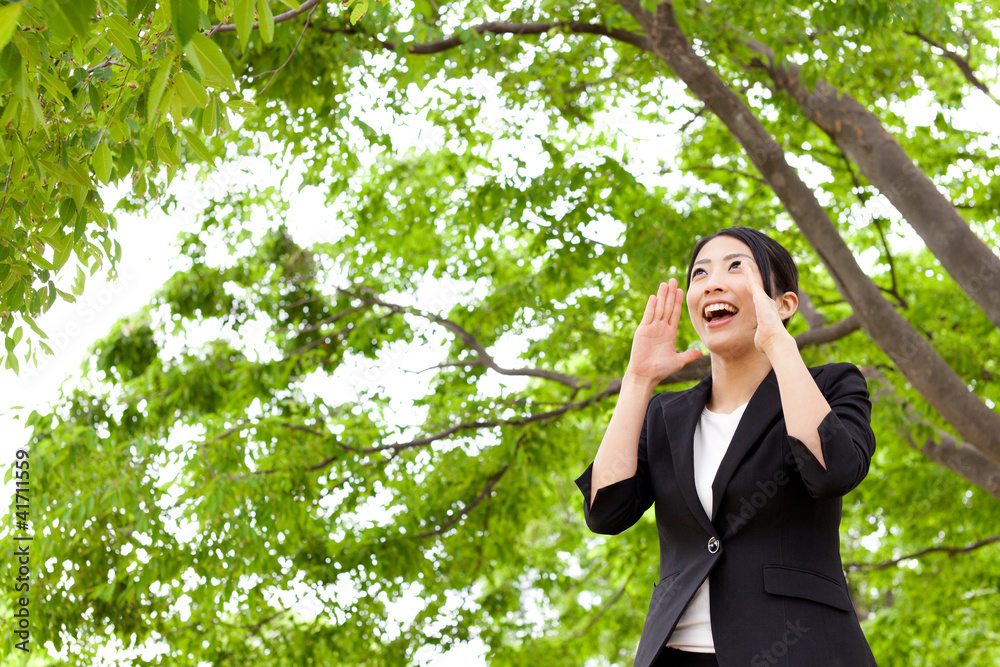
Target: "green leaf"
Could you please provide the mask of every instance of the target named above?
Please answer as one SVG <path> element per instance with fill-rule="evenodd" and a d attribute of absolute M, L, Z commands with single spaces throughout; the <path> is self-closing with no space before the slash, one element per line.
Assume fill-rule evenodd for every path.
<path fill-rule="evenodd" d="M 156 143 L 156 151 L 164 163 L 171 167 L 175 167 L 180 165 L 181 161 L 179 157 L 167 144 L 165 140 L 162 140 Z"/>
<path fill-rule="evenodd" d="M 182 71 L 175 79 L 175 89 L 184 104 L 191 108 L 202 108 L 208 103 L 208 96 L 203 86 L 194 79 L 190 74 Z"/>
<path fill-rule="evenodd" d="M 13 285 L 17 281 L 21 278 L 20 274 L 14 271 L 10 271 L 7 275 L 0 279 L 0 295 L 1 295 L 8 291 Z"/>
<path fill-rule="evenodd" d="M 186 139 L 188 144 L 198 157 L 210 163 L 213 161 L 213 156 L 197 134 L 186 129 L 181 129 Z"/>
<path fill-rule="evenodd" d="M 265 43 L 271 43 L 274 35 L 274 18 L 268 0 L 258 0 L 258 22 L 259 28 L 262 38 Z"/>
<path fill-rule="evenodd" d="M 198 27 L 201 10 L 198 0 L 170 0 L 171 28 L 179 44 L 184 48 L 198 33 Z"/>
<path fill-rule="evenodd" d="M 67 238 L 65 243 L 56 249 L 53 258 L 53 267 L 57 270 L 63 267 L 68 260 L 73 250 L 73 245 L 69 238 Z M 86 220 L 86 216 L 81 212 L 77 220 Z"/>
<path fill-rule="evenodd" d="M 234 15 L 234 21 L 239 39 L 240 50 L 245 52 L 248 43 L 252 34 L 253 18 L 253 4 L 252 0 L 235 0 Z"/>
<path fill-rule="evenodd" d="M 92 163 L 94 171 L 98 178 L 103 184 L 107 184 L 110 179 L 112 168 L 112 157 L 111 152 L 107 144 L 102 142 L 95 150 L 92 159 Z"/>
<path fill-rule="evenodd" d="M 10 41 L 13 36 L 22 8 L 22 4 L 18 3 L 0 7 L 0 50 L 2 50 Z"/>
<path fill-rule="evenodd" d="M 61 96 L 68 100 L 72 101 L 74 97 L 72 93 L 63 81 L 50 71 L 45 69 L 40 69 L 39 74 L 46 88 L 55 96 Z"/>
<path fill-rule="evenodd" d="M 351 23 L 357 23 L 364 17 L 368 9 L 368 0 L 356 0 L 351 11 L 350 18 Z"/>
<path fill-rule="evenodd" d="M 165 90 L 170 71 L 173 65 L 174 59 L 173 55 L 164 61 L 160 66 L 156 74 L 150 87 L 149 96 L 147 100 L 147 128 L 155 118 L 159 110 L 159 106 Z"/>
<path fill-rule="evenodd" d="M 78 265 L 76 275 L 72 287 L 73 294 L 77 296 L 81 295 L 85 286 L 86 275 L 81 266 Z"/>
<path fill-rule="evenodd" d="M 108 39 L 117 47 L 124 57 L 128 59 L 135 67 L 141 66 L 143 60 L 141 51 L 138 43 L 129 35 L 131 26 L 120 16 L 110 16 L 107 21 L 108 29 L 105 34 Z"/>
<path fill-rule="evenodd" d="M 300 4 L 295 0 L 280 0 L 283 4 L 291 9 L 296 10 L 300 10 Z"/>
<path fill-rule="evenodd" d="M 88 35 L 91 27 L 91 23 L 90 19 L 94 16 L 96 8 L 96 0 L 64 0 L 57 3 L 60 11 L 65 18 L 69 26 L 73 31 L 77 35 L 85 39 Z"/>
<path fill-rule="evenodd" d="M 144 16 L 149 16 L 155 8 L 155 0 L 127 0 L 127 8 L 126 10 L 129 21 L 133 21 L 141 14 Z"/>
<path fill-rule="evenodd" d="M 93 186 L 88 173 L 84 171 L 76 161 L 70 161 L 65 168 L 59 164 L 40 160 L 39 163 L 47 172 L 61 181 L 84 187 L 91 190 Z"/>
<path fill-rule="evenodd" d="M 40 337 L 47 340 L 48 336 L 38 326 L 34 320 L 30 315 L 25 315 L 24 319 L 32 330 Z"/>
<path fill-rule="evenodd" d="M 235 90 L 234 76 L 229 62 L 218 45 L 206 36 L 199 33 L 192 36 L 184 51 L 189 61 L 200 75 L 205 85 L 220 87 L 229 90 Z"/>
<path fill-rule="evenodd" d="M 22 59 L 20 52 L 14 44 L 9 44 L 0 51 L 0 78 L 13 78 L 20 70 Z"/>
<path fill-rule="evenodd" d="M 218 118 L 219 110 L 216 98 L 212 97 L 203 112 L 202 117 L 201 130 L 205 136 L 211 136 L 215 134 L 218 128 Z"/>

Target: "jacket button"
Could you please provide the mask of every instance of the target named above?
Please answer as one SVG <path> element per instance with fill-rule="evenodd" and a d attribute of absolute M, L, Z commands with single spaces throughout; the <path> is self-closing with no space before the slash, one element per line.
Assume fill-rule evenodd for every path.
<path fill-rule="evenodd" d="M 719 540 L 713 535 L 708 542 L 707 546 L 709 553 L 714 554 L 719 550 L 721 544 Z"/>

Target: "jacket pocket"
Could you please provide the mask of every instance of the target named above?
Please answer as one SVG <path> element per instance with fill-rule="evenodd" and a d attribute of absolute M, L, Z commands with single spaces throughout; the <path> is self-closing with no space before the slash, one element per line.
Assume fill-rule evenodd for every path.
<path fill-rule="evenodd" d="M 845 611 L 853 611 L 853 606 L 846 590 L 835 580 L 823 574 L 809 570 L 780 565 L 764 565 L 763 570 L 764 591 L 773 594 L 801 598 L 824 604 Z"/>

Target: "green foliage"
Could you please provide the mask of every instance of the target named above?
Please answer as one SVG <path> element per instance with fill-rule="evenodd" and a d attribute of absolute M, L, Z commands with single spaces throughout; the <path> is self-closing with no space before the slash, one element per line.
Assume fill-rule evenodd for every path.
<path fill-rule="evenodd" d="M 166 283 L 149 306 L 121 322 L 93 348 L 83 378 L 50 413 L 32 416 L 31 460 L 37 461 L 35 602 L 47 615 L 33 637 L 67 652 L 60 664 L 89 664 L 111 634 L 128 646 L 151 646 L 151 663 L 407 665 L 472 638 L 487 645 L 490 665 L 629 665 L 656 573 L 657 532 L 649 516 L 624 535 L 605 540 L 586 531 L 574 479 L 592 459 L 614 407 L 606 388 L 624 371 L 638 314 L 658 281 L 682 275 L 696 239 L 730 223 L 747 224 L 772 234 L 795 254 L 803 287 L 829 324 L 851 314 L 829 275 L 727 131 L 670 81 L 654 56 L 622 42 L 558 27 L 537 35 L 498 35 L 469 29 L 483 21 L 577 21 L 636 32 L 632 18 L 612 4 L 366 3 L 320 5 L 309 21 L 274 22 L 279 8 L 247 1 L 166 4 L 132 0 L 108 8 L 80 34 L 54 4 L 0 10 L 19 24 L 0 58 L 4 118 L 0 162 L 15 165 L 0 215 L 5 235 L 34 255 L 0 254 L 8 360 L 34 332 L 33 318 L 66 292 L 47 287 L 76 256 L 74 291 L 118 253 L 96 184 L 131 179 L 135 194 L 124 206 L 142 208 L 188 162 L 231 168 L 219 156 L 273 157 L 283 188 L 258 177 L 246 190 L 226 182 L 178 246 L 191 263 Z M 952 196 L 981 238 L 997 244 L 997 136 L 956 129 L 954 112 L 970 92 L 960 72 L 910 33 L 916 29 L 945 43 L 995 49 L 994 4 L 784 3 L 677 4 L 678 19 L 731 87 L 739 89 L 805 174 L 872 278 L 984 401 L 1000 402 L 999 334 L 924 250 L 907 249 L 904 228 L 823 134 L 747 67 L 735 31 L 754 35 L 876 110 L 930 178 Z M 905 439 L 952 431 L 912 390 L 862 331 L 803 352 L 809 364 L 846 360 L 882 371 L 894 390 L 874 396 L 878 449 L 869 479 L 846 499 L 842 541 L 852 591 L 880 664 L 997 664 L 997 543 L 964 553 L 937 551 L 887 567 L 870 566 L 932 547 L 962 547 L 1000 532 L 1000 508 L 994 498 L 912 450 Z M 370 360 L 423 378 L 413 423 L 403 423 L 398 386 L 351 370 Z M 302 242 L 289 193 L 297 187 L 325 198 L 323 241 Z M 908 124 L 901 103 L 919 98 L 937 109 L 930 125 Z M 529 339 L 515 360 L 486 364 L 513 335 Z M 412 298 L 432 278 L 452 292 L 416 307 Z M 461 44 L 431 55 L 407 50 L 455 35 Z M 662 137 L 637 148 L 629 133 L 651 127 Z M 697 342 L 685 323 L 679 344 Z M 437 346 L 414 354 L 407 343 Z M 219 21 L 236 27 L 209 35 Z M 679 133 L 676 152 L 663 138 Z"/>
<path fill-rule="evenodd" d="M 245 3 L 174 0 L 158 5 L 150 0 L 102 3 L 98 14 L 96 1 L 36 0 L 0 5 L 0 177 L 4 187 L 0 203 L 0 330 L 8 342 L 13 331 L 27 325 L 31 333 L 0 355 L 5 367 L 17 370 L 20 360 L 37 361 L 37 352 L 51 353 L 35 320 L 58 300 L 74 301 L 64 282 L 80 269 L 92 276 L 103 269 L 113 274 L 120 255 L 114 214 L 105 209 L 100 187 L 131 181 L 135 207 L 158 198 L 163 188 L 185 164 L 210 163 L 224 150 L 222 142 L 234 119 L 252 107 L 244 98 L 247 85 L 238 90 L 231 63 L 238 55 L 224 52 L 231 40 L 213 33 L 213 28 L 237 19 L 242 49 L 248 45 L 253 10 Z M 268 0 L 256 4 L 262 42 L 272 42 L 275 34 L 274 16 Z"/>

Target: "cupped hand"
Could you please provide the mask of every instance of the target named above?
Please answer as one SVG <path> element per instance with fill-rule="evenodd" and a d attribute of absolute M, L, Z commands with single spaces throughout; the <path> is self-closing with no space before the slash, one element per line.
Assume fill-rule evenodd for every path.
<path fill-rule="evenodd" d="M 657 382 L 681 369 L 688 363 L 704 355 L 701 351 L 694 349 L 677 353 L 676 346 L 677 331 L 684 302 L 683 290 L 677 287 L 676 279 L 670 279 L 669 283 L 660 283 L 657 295 L 650 295 L 641 321 L 634 335 L 630 359 L 627 372 L 638 378 L 648 379 Z"/>
<path fill-rule="evenodd" d="M 757 324 L 754 339 L 755 349 L 767 355 L 776 343 L 790 337 L 782 322 L 777 305 L 773 299 L 765 292 L 762 278 L 752 262 L 745 260 L 741 262 L 741 269 L 746 278 L 748 287 L 753 297 Z"/>

